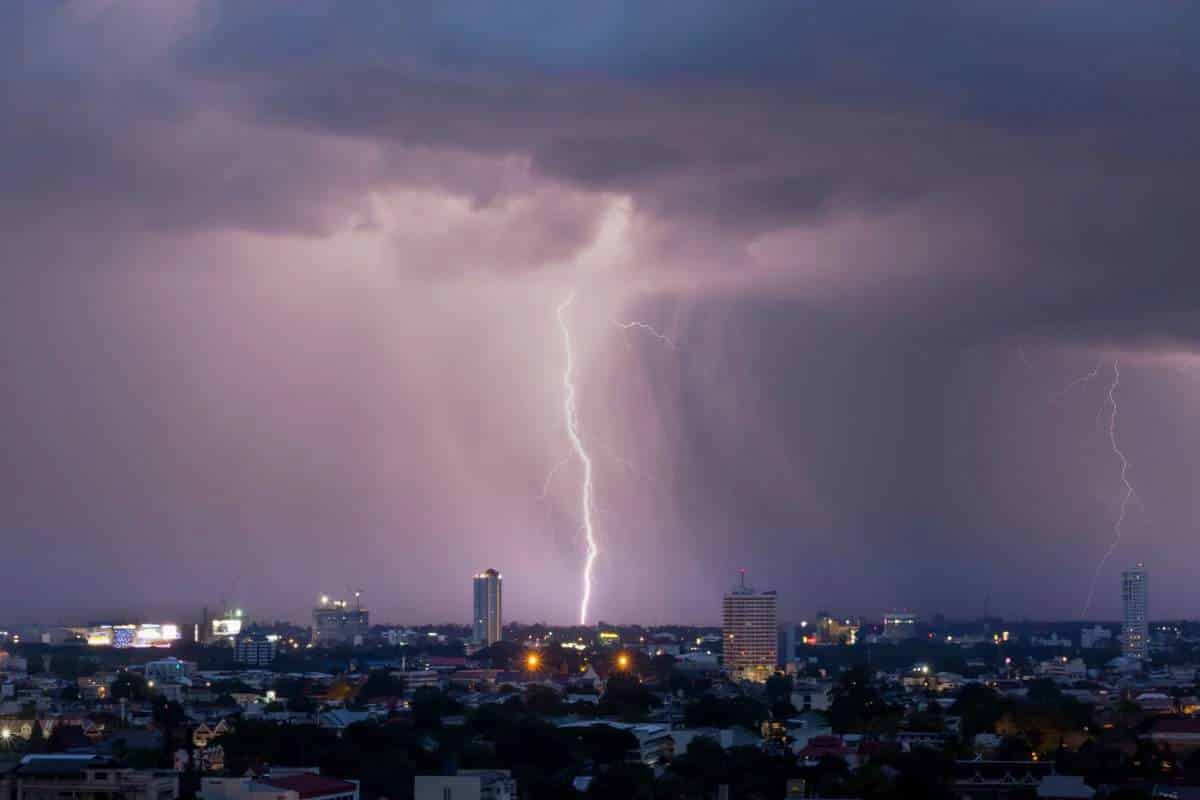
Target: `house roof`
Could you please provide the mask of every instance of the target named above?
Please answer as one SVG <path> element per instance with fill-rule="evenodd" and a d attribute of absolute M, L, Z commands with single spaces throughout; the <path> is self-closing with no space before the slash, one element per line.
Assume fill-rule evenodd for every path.
<path fill-rule="evenodd" d="M 85 769 L 109 766 L 115 766 L 115 762 L 90 754 L 59 754 L 49 755 L 40 754 L 24 756 L 16 770 L 17 775 L 31 777 L 44 777 L 74 775 L 80 775 Z"/>
<path fill-rule="evenodd" d="M 1192 718 L 1175 719 L 1169 718 L 1165 718 L 1156 720 L 1152 728 L 1152 733 L 1177 733 L 1200 734 L 1200 719 Z"/>
<path fill-rule="evenodd" d="M 354 783 L 326 776 L 305 773 L 284 776 L 276 778 L 263 778 L 258 782 L 275 787 L 296 792 L 301 799 L 354 792 L 357 788 Z"/>

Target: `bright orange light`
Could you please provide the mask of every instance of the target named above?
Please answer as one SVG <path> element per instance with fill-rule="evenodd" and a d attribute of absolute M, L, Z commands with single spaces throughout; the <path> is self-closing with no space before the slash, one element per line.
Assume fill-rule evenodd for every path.
<path fill-rule="evenodd" d="M 528 668 L 532 670 L 537 669 L 540 663 L 540 657 L 535 653 L 530 653 L 526 659 L 526 664 Z"/>
<path fill-rule="evenodd" d="M 627 654 L 622 653 L 618 656 L 617 661 L 617 667 L 623 670 L 627 668 L 629 664 L 629 658 Z"/>

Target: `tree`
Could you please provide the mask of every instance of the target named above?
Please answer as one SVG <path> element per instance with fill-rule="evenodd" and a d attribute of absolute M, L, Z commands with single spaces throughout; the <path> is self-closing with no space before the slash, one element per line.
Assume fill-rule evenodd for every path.
<path fill-rule="evenodd" d="M 583 759 L 604 765 L 620 763 L 626 760 L 631 751 L 636 751 L 639 746 L 637 738 L 630 731 L 603 724 L 595 724 L 588 726 L 570 729 L 575 748 Z"/>
<path fill-rule="evenodd" d="M 749 697 L 740 697 L 724 699 L 706 695 L 684 707 L 685 724 L 689 727 L 710 727 L 725 728 L 737 725 L 755 731 L 759 730 L 762 722 L 767 719 L 768 711 L 763 704 Z"/>
<path fill-rule="evenodd" d="M 977 733 L 993 733 L 997 724 L 1005 712 L 1011 705 L 992 689 L 983 685 L 971 684 L 963 688 L 958 698 L 951 707 L 950 712 L 962 718 L 962 731 L 965 738 L 972 739 Z"/>
<path fill-rule="evenodd" d="M 682 785 L 680 794 L 688 796 L 711 795 L 720 784 L 729 782 L 727 758 L 724 750 L 717 741 L 709 737 L 701 736 L 692 739 L 683 755 L 678 753 L 670 765 L 671 772 L 679 778 Z"/>
<path fill-rule="evenodd" d="M 386 697 L 398 697 L 403 695 L 405 690 L 405 682 L 403 678 L 395 676 L 386 670 L 380 669 L 371 671 L 367 680 L 359 691 L 357 697 L 360 702 L 370 702 L 373 698 Z"/>
<path fill-rule="evenodd" d="M 771 704 L 790 703 L 793 686 L 793 679 L 788 675 L 777 672 L 769 677 L 766 682 L 765 688 L 767 697 Z"/>
<path fill-rule="evenodd" d="M 829 710 L 829 717 L 832 728 L 838 733 L 872 731 L 878 730 L 889 720 L 899 717 L 895 710 L 888 706 L 872 684 L 872 673 L 866 666 L 858 665 L 845 670 L 833 692 L 834 698 Z"/>
<path fill-rule="evenodd" d="M 632 675 L 613 674 L 607 679 L 599 710 L 602 714 L 617 716 L 626 721 L 640 721 L 645 719 L 650 709 L 659 704 L 658 700 L 640 680 Z"/>
<path fill-rule="evenodd" d="M 110 689 L 109 696 L 115 700 L 128 700 L 137 701 L 144 700 L 150 697 L 146 681 L 141 675 L 127 671 L 122 671 L 115 678 Z"/>
<path fill-rule="evenodd" d="M 410 702 L 410 707 L 414 725 L 423 728 L 436 728 L 441 727 L 441 717 L 460 712 L 462 706 L 435 687 L 420 687 L 415 692 Z"/>
<path fill-rule="evenodd" d="M 642 763 L 621 763 L 608 768 L 595 777 L 589 786 L 586 796 L 590 798 L 627 798 L 631 800 L 652 800 L 655 796 L 653 771 Z"/>
<path fill-rule="evenodd" d="M 549 687 L 533 684 L 526 688 L 524 704 L 528 711 L 535 714 L 546 716 L 554 716 L 561 715 L 564 710 L 564 705 L 558 692 Z"/>

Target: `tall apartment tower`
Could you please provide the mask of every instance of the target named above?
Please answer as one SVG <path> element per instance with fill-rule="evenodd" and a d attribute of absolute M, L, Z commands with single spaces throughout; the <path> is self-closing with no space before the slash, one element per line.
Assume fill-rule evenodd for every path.
<path fill-rule="evenodd" d="M 474 595 L 473 640 L 478 644 L 490 645 L 501 640 L 502 618 L 502 576 L 494 569 L 489 569 L 473 577 L 473 589 Z"/>
<path fill-rule="evenodd" d="M 725 671 L 735 680 L 765 681 L 775 671 L 778 655 L 777 613 L 777 595 L 775 591 L 756 592 L 746 584 L 743 570 L 738 585 L 732 592 L 725 594 L 723 604 L 723 654 Z"/>
<path fill-rule="evenodd" d="M 1122 651 L 1124 655 L 1141 659 L 1148 657 L 1147 586 L 1147 576 L 1142 563 L 1138 563 L 1135 568 L 1122 572 L 1122 595 L 1124 622 L 1122 632 Z"/>

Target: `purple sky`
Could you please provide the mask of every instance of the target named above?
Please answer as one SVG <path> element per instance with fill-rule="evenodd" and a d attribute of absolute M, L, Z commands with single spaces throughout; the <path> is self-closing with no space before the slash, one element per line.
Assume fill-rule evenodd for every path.
<path fill-rule="evenodd" d="M 0 602 L 7 620 L 79 619 L 110 613 L 193 615 L 226 599 L 260 618 L 305 618 L 316 595 L 362 589 L 379 622 L 467 621 L 472 573 L 491 565 L 503 571 L 509 618 L 569 623 L 578 613 L 582 559 L 579 462 L 569 459 L 556 306 L 571 291 L 581 433 L 595 461 L 598 557 L 592 619 L 712 623 L 738 568 L 781 595 L 782 616 L 799 619 L 820 609 L 876 615 L 894 606 L 953 616 L 1078 617 L 1124 491 L 1108 432 L 1107 393 L 1119 360 L 1117 438 L 1136 492 L 1120 542 L 1099 576 L 1092 617 L 1117 615 L 1119 569 L 1140 559 L 1150 571 L 1152 616 L 1196 616 L 1200 368 L 1199 159 L 1200 6 L 1175 2 L 843 3 L 679 3 L 291 2 L 15 2 L 0 30 L 0 361 L 2 372 L 0 527 L 6 544 Z M 679 346 L 615 323 L 650 322 Z M 1056 395 L 1100 363 L 1097 378 Z"/>

